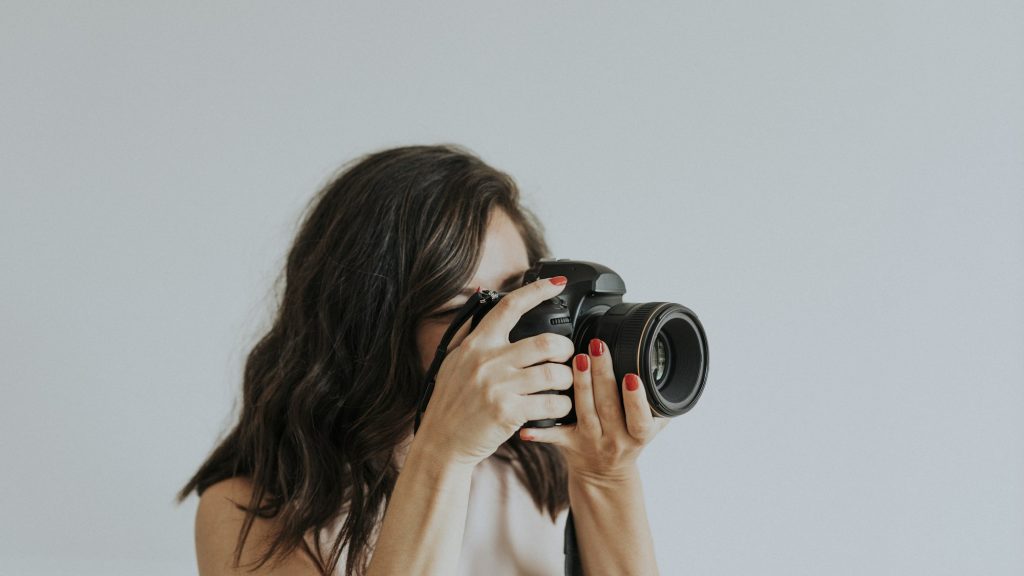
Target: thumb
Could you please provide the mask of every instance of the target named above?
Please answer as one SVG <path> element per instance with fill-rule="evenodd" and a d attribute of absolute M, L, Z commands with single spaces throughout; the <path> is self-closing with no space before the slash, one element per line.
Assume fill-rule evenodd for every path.
<path fill-rule="evenodd" d="M 575 427 L 575 425 L 562 425 L 545 428 L 532 428 L 524 427 L 520 429 L 519 434 L 521 439 L 525 441 L 541 442 L 552 444 L 559 446 L 567 446 L 568 444 L 570 429 Z"/>

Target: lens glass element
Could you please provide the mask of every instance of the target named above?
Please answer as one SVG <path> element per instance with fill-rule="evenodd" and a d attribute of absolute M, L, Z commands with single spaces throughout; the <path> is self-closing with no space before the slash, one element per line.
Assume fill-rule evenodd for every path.
<path fill-rule="evenodd" d="M 651 349 L 650 360 L 650 364 L 655 380 L 656 388 L 660 390 L 668 381 L 667 377 L 670 371 L 671 351 L 664 332 L 660 332 L 657 337 L 654 345 Z"/>

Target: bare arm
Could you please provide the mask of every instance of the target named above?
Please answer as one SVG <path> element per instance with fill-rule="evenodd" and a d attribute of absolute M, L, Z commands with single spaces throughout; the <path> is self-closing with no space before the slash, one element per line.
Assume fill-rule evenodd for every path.
<path fill-rule="evenodd" d="M 456 571 L 467 512 L 470 483 L 473 467 L 458 463 L 448 464 L 425 446 L 424 438 L 411 444 L 383 520 L 368 572 L 369 576 L 408 574 L 450 574 Z M 255 519 L 238 568 L 233 563 L 233 553 L 245 515 L 235 504 L 248 503 L 252 489 L 247 479 L 234 478 L 217 483 L 206 490 L 200 500 L 196 518 L 196 546 L 199 574 L 205 576 L 247 575 L 312 576 L 320 573 L 311 558 L 298 551 L 273 561 L 254 571 L 247 571 L 262 552 L 261 544 L 272 537 L 276 529 L 275 519 Z"/>
<path fill-rule="evenodd" d="M 383 576 L 411 574 L 452 574 L 456 572 L 466 520 L 473 466 L 437 458 L 437 452 L 414 440 L 397 481 L 383 519 L 369 567 L 367 576 Z"/>
<path fill-rule="evenodd" d="M 670 421 L 666 418 L 655 418 L 649 406 L 642 383 L 634 372 L 624 376 L 621 388 L 616 383 L 610 356 L 603 341 L 595 339 L 590 342 L 590 354 L 578 354 L 574 361 L 574 395 L 577 418 L 576 424 L 545 428 L 525 428 L 519 433 L 522 440 L 547 442 L 559 446 L 566 458 L 569 470 L 569 493 L 582 565 L 587 576 L 607 574 L 654 575 L 658 572 L 636 459 L 644 446 Z"/>
<path fill-rule="evenodd" d="M 658 571 L 651 534 L 645 508 L 640 475 L 636 467 L 632 466 L 620 476 L 613 478 L 590 478 L 570 472 L 569 481 L 569 494 L 584 573 L 588 576 L 598 576 L 606 574 L 623 575 L 657 575 Z"/>

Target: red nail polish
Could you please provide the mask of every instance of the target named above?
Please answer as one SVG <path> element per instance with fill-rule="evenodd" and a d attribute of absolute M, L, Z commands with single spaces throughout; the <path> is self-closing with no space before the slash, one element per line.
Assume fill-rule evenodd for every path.
<path fill-rule="evenodd" d="M 567 284 L 567 278 L 564 276 L 555 276 L 548 279 L 552 284 L 561 286 Z"/>
<path fill-rule="evenodd" d="M 586 371 L 589 367 L 589 357 L 585 354 L 578 354 L 575 359 L 575 365 L 577 370 L 581 372 Z"/>
<path fill-rule="evenodd" d="M 630 373 L 625 376 L 625 386 L 628 391 L 635 391 L 639 388 L 640 384 L 639 377 L 635 374 Z"/>
<path fill-rule="evenodd" d="M 523 430 L 520 434 L 521 439 L 526 441 L 530 441 L 534 440 L 534 436 Z"/>
<path fill-rule="evenodd" d="M 601 356 L 604 352 L 605 349 L 604 344 L 600 339 L 595 338 L 590 341 L 589 346 L 589 352 L 591 356 Z"/>

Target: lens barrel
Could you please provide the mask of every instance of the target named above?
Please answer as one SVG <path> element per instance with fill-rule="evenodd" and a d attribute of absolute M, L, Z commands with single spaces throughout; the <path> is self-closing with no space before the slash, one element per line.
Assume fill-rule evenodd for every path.
<path fill-rule="evenodd" d="M 582 346 L 593 337 L 599 338 L 607 343 L 611 352 L 617 382 L 621 382 L 625 374 L 633 372 L 641 377 L 651 407 L 657 416 L 672 417 L 685 413 L 695 404 L 703 390 L 708 368 L 708 347 L 703 327 L 695 314 L 683 305 L 667 302 L 649 302 L 645 303 L 621 303 L 590 316 L 585 323 L 577 345 Z"/>

